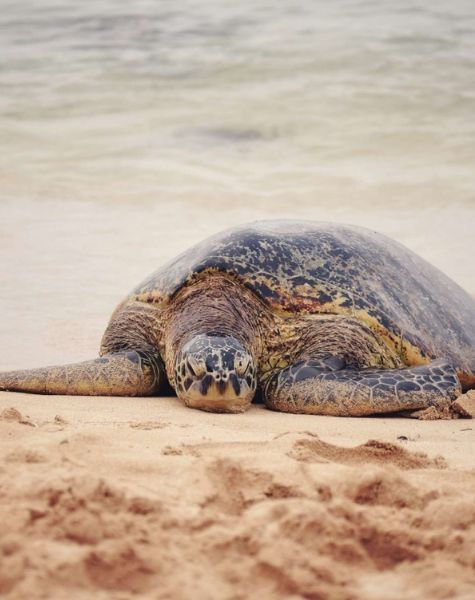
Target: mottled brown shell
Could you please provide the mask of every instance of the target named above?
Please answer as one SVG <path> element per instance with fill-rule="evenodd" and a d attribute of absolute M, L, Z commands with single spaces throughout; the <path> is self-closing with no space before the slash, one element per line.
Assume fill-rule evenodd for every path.
<path fill-rule="evenodd" d="M 133 291 L 131 298 L 158 305 L 168 303 L 178 290 L 211 272 L 226 273 L 252 291 L 276 311 L 283 313 L 316 314 L 320 313 L 345 314 L 361 319 L 390 340 L 394 346 L 411 347 L 424 358 L 443 355 L 452 360 L 466 372 L 475 373 L 475 301 L 456 284 L 434 267 L 400 244 L 382 235 L 363 228 L 328 223 L 289 221 L 264 221 L 234 228 L 218 234 L 194 246 L 156 271 Z"/>

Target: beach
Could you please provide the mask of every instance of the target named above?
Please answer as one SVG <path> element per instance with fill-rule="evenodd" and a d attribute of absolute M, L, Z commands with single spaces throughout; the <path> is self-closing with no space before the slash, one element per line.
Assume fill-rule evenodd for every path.
<path fill-rule="evenodd" d="M 231 415 L 206 413 L 184 407 L 177 398 L 120 398 L 41 396 L 0 392 L 0 523 L 0 594 L 7 598 L 242 598 L 314 598 L 363 599 L 392 598 L 471 598 L 474 584 L 475 500 L 474 428 L 472 420 L 426 421 L 398 418 L 337 418 L 274 413 L 257 404 L 244 414 Z M 179 211 L 156 238 L 152 235 L 156 220 L 130 208 L 88 203 L 25 203 L 4 209 L 0 240 L 3 256 L 1 369 L 23 368 L 82 360 L 97 356 L 100 338 L 115 304 L 145 273 L 196 238 L 206 224 L 206 214 L 189 205 L 185 221 Z"/>
<path fill-rule="evenodd" d="M 280 414 L 255 406 L 243 415 L 217 415 L 186 409 L 175 399 L 47 397 L 1 393 L 0 411 L 14 406 L 0 417 L 1 496 L 0 591 L 5 598 L 253 598 L 380 598 L 383 589 L 386 598 L 472 598 L 474 584 L 475 511 L 474 428 L 471 420 L 431 421 L 380 418 L 356 419 Z"/>
<path fill-rule="evenodd" d="M 178 5 L 143 0 L 73 3 L 68 0 L 23 1 L 2 4 L 0 24 L 0 371 L 74 362 L 96 357 L 107 322 L 118 303 L 154 270 L 194 244 L 223 229 L 262 219 L 304 219 L 360 225 L 393 237 L 444 272 L 471 294 L 475 294 L 475 182 L 474 113 L 475 23 L 472 2 L 380 2 L 349 0 L 340 3 L 243 1 L 236 5 L 208 0 L 185 0 Z M 213 414 L 185 408 L 177 398 L 140 398 L 39 396 L 0 391 L 0 596 L 10 599 L 266 599 L 356 600 L 471 599 L 475 588 L 475 427 L 470 419 L 422 421 L 406 418 L 341 418 L 276 413 L 258 404 L 242 415 Z"/>

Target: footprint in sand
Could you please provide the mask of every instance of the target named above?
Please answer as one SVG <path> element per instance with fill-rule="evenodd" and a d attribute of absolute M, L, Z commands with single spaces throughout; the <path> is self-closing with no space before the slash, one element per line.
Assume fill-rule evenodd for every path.
<path fill-rule="evenodd" d="M 446 461 L 441 457 L 430 458 L 422 453 L 412 453 L 395 444 L 376 440 L 370 440 L 364 444 L 350 448 L 336 446 L 325 442 L 313 434 L 311 438 L 301 438 L 295 441 L 287 455 L 300 462 L 335 462 L 345 464 L 373 463 L 386 465 L 391 464 L 403 469 L 436 468 L 447 468 Z"/>
<path fill-rule="evenodd" d="M 204 476 L 208 480 L 210 493 L 201 503 L 202 508 L 210 510 L 212 514 L 216 512 L 231 515 L 240 515 L 248 508 L 253 505 L 270 501 L 299 498 L 305 495 L 296 482 L 290 483 L 277 474 L 265 469 L 259 469 L 243 466 L 238 459 L 220 458 L 214 459 L 205 466 Z"/>
<path fill-rule="evenodd" d="M 23 425 L 27 425 L 33 427 L 37 427 L 37 425 L 33 422 L 29 416 L 24 416 L 14 407 L 10 407 L 3 410 L 0 414 L 0 421 L 15 422 Z"/>

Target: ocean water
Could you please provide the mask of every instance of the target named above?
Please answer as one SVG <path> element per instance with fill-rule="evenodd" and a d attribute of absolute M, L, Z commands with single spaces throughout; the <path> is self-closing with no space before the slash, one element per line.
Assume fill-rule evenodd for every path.
<path fill-rule="evenodd" d="M 311 0 L 289 1 L 146 0 L 74 2 L 70 0 L 0 0 L 0 315 L 0 368 L 87 355 L 97 343 L 110 311 L 123 295 L 161 262 L 205 236 L 227 226 L 260 218 L 294 217 L 355 223 L 377 229 L 403 242 L 447 273 L 470 292 L 475 293 L 475 6 L 472 0 L 434 1 Z"/>

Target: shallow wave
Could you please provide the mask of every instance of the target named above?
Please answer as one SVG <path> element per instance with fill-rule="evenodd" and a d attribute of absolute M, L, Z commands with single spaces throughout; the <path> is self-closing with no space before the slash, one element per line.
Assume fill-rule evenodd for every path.
<path fill-rule="evenodd" d="M 238 193 L 245 206 L 274 202 L 279 196 L 303 206 L 313 206 L 321 197 L 360 207 L 457 204 L 474 205 L 474 109 L 475 18 L 471 2 L 408 2 L 397 3 L 350 0 L 333 5 L 306 0 L 298 4 L 243 1 L 237 6 L 211 0 L 187 0 L 179 4 L 134 0 L 121 6 L 111 0 L 84 4 L 61 0 L 46 0 L 39 5 L 32 0 L 4 3 L 0 23 L 2 66 L 0 72 L 1 177 L 4 197 L 24 194 L 33 198 L 97 199 L 165 202 L 170 196 L 189 203 Z"/>

